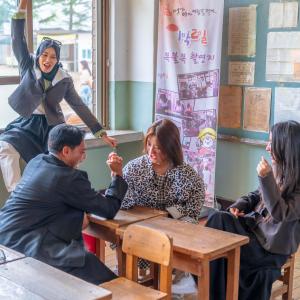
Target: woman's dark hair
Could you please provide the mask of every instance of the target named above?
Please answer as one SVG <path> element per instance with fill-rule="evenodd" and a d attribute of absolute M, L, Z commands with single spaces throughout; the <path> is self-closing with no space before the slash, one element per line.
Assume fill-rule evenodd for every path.
<path fill-rule="evenodd" d="M 48 139 L 48 148 L 49 152 L 56 154 L 62 151 L 63 147 L 66 146 L 70 147 L 70 148 L 74 149 L 75 147 L 80 145 L 84 138 L 85 132 L 79 128 L 75 126 L 64 124 L 60 124 L 51 129 Z"/>
<path fill-rule="evenodd" d="M 176 125 L 171 121 L 167 119 L 162 119 L 154 122 L 148 130 L 144 140 L 144 152 L 147 153 L 147 143 L 149 138 L 155 135 L 157 139 L 162 152 L 173 164 L 174 168 L 175 167 L 183 163 L 183 154 L 180 139 L 180 134 L 178 129 Z"/>
<path fill-rule="evenodd" d="M 280 186 L 283 197 L 287 197 L 294 192 L 300 183 L 300 124 L 295 121 L 288 121 L 284 122 L 281 122 L 273 125 L 271 129 L 272 138 L 271 147 L 271 153 L 273 158 L 276 162 L 275 168 L 276 178 Z"/>
<path fill-rule="evenodd" d="M 90 70 L 88 62 L 85 60 L 84 60 L 80 61 L 80 62 L 83 68 L 83 70 L 86 69 L 89 73 L 90 76 L 91 74 L 91 70 Z"/>

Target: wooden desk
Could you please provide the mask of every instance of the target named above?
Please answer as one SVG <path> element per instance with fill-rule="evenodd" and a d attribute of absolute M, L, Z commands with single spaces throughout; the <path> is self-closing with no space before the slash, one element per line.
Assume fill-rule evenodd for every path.
<path fill-rule="evenodd" d="M 96 247 L 97 251 L 97 255 L 103 263 L 105 260 L 105 241 L 116 243 L 118 243 L 118 239 L 116 233 L 117 228 L 131 224 L 148 219 L 160 216 L 167 216 L 167 212 L 147 207 L 136 206 L 128 210 L 119 210 L 114 219 L 104 219 L 95 215 L 88 215 L 90 222 L 88 226 L 83 232 L 96 238 L 97 240 L 97 245 Z M 119 273 L 121 276 L 122 272 L 120 268 L 122 265 L 122 252 L 117 246 L 117 252 Z"/>
<path fill-rule="evenodd" d="M 159 230 L 164 232 L 173 238 L 173 267 L 193 274 L 198 275 L 198 299 L 209 300 L 209 279 L 210 277 L 209 262 L 220 257 L 226 257 L 228 261 L 227 280 L 227 289 L 226 300 L 238 300 L 239 275 L 240 259 L 240 247 L 249 242 L 249 238 L 247 237 L 197 225 L 163 217 L 158 217 L 140 222 L 139 224 Z M 122 239 L 122 237 L 127 226 L 122 226 L 115 231 Z"/>
<path fill-rule="evenodd" d="M 111 299 L 112 296 L 110 291 L 84 281 L 78 278 L 68 274 L 30 257 L 26 257 L 9 263 L 0 265 L 0 299 L 25 300 L 65 300 L 69 299 L 76 300 L 82 299 L 89 300 L 106 300 Z"/>
<path fill-rule="evenodd" d="M 21 253 L 6 247 L 2 245 L 0 245 L 0 265 L 3 264 L 4 264 L 20 259 L 25 257 L 25 255 Z M 2 256 L 4 252 L 4 259 Z"/>

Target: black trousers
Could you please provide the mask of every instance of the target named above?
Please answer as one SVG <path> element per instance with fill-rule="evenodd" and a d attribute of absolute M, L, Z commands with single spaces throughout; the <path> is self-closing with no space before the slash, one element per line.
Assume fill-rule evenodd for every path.
<path fill-rule="evenodd" d="M 76 267 L 72 268 L 68 267 L 56 267 L 59 269 L 86 281 L 90 283 L 98 285 L 105 282 L 106 282 L 114 279 L 118 277 L 93 254 L 88 252 L 86 252 L 85 261 L 85 265 L 82 267 Z"/>
<path fill-rule="evenodd" d="M 284 264 L 288 257 L 287 255 L 274 254 L 267 251 L 260 245 L 255 235 L 247 226 L 243 217 L 235 218 L 231 213 L 220 211 L 215 211 L 208 219 L 206 226 L 209 227 L 229 232 L 248 236 L 250 240 L 249 244 L 247 244 L 241 247 L 240 269 L 239 284 L 239 300 L 269 300 L 273 282 L 279 278 L 282 265 Z M 226 259 L 219 259 L 211 262 L 210 267 L 211 278 L 210 279 L 210 300 L 226 300 L 226 289 L 227 263 Z"/>

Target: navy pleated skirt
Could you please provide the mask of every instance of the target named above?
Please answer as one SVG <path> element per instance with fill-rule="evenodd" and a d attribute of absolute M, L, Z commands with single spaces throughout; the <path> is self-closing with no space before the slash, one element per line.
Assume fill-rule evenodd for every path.
<path fill-rule="evenodd" d="M 206 226 L 213 228 L 246 236 L 248 236 L 250 240 L 249 244 L 247 244 L 241 247 L 240 267 L 239 286 L 239 300 L 269 300 L 273 282 L 277 280 L 281 273 L 281 267 L 286 261 L 289 255 L 283 255 L 271 253 L 265 250 L 259 243 L 254 233 L 250 230 L 245 221 L 245 218 L 236 218 L 228 212 L 214 212 L 208 219 Z M 225 258 L 215 260 L 210 263 L 210 271 L 211 275 L 210 282 L 210 300 L 226 300 L 227 263 Z"/>
<path fill-rule="evenodd" d="M 28 118 L 20 117 L 8 124 L 4 132 L 0 136 L 0 140 L 4 141 L 12 145 L 19 153 L 23 160 L 24 160 L 28 163 L 32 158 L 39 154 L 43 153 L 47 153 L 48 150 L 47 143 L 49 132 L 54 126 L 49 126 L 45 116 L 46 115 L 34 114 Z"/>

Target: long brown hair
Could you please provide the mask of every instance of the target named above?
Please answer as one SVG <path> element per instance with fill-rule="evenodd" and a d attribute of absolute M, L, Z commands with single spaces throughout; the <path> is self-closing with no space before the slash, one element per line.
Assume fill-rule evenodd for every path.
<path fill-rule="evenodd" d="M 183 163 L 183 154 L 180 139 L 180 135 L 179 131 L 177 127 L 173 122 L 168 119 L 162 119 L 154 122 L 148 130 L 144 140 L 144 152 L 147 153 L 147 143 L 150 136 L 156 136 L 157 139 L 162 152 L 173 164 L 174 168 L 175 167 Z"/>
<path fill-rule="evenodd" d="M 272 136 L 271 148 L 271 152 L 276 162 L 275 169 L 275 175 L 278 183 L 282 192 L 282 197 L 289 197 L 296 189 L 300 187 L 300 124 L 295 121 L 288 121 L 284 122 L 281 122 L 274 125 L 271 130 Z"/>

